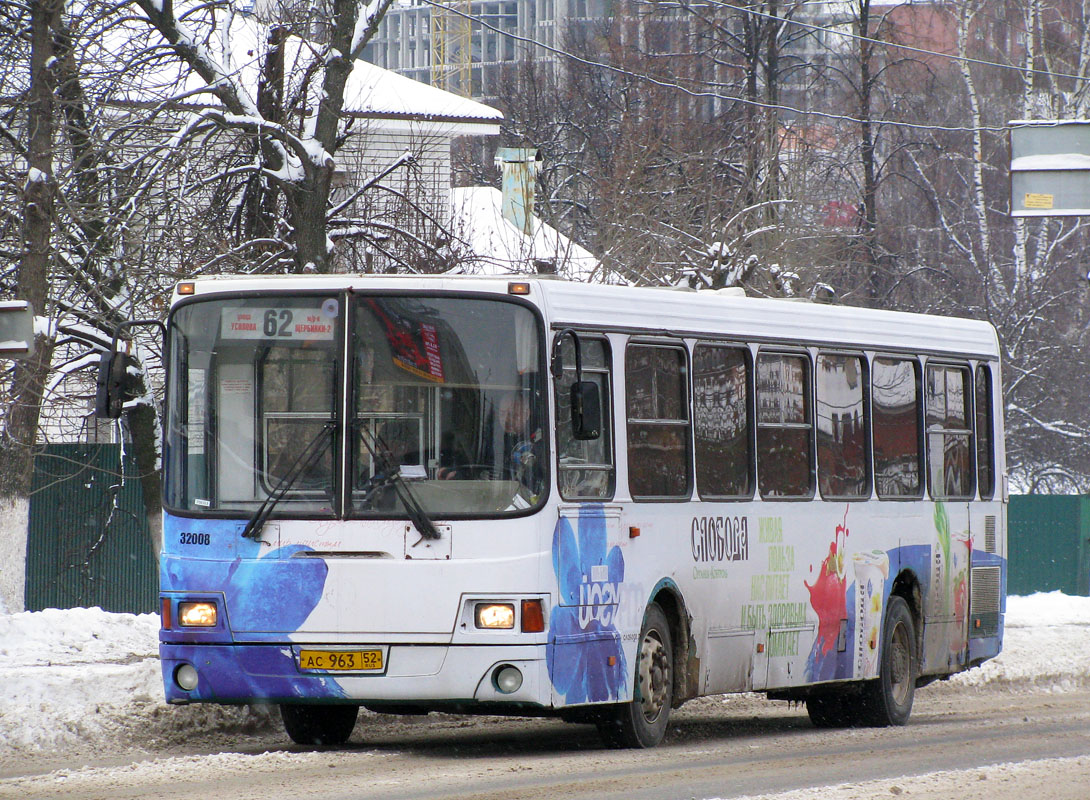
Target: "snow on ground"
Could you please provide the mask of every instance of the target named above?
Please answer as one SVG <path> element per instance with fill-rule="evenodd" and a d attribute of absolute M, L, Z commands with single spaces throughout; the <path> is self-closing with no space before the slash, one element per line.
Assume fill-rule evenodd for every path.
<path fill-rule="evenodd" d="M 739 797 L 733 800 L 871 800 L 875 798 L 905 795 L 916 797 L 956 797 L 960 800 L 994 800 L 999 796 L 1010 797 L 1010 785 L 1021 787 L 1023 795 L 1047 783 L 1057 774 L 1087 774 L 1090 770 L 1090 757 L 1083 756 L 1074 758 L 1059 758 L 1001 764 L 960 771 L 940 771 L 903 778 L 883 779 L 796 790 L 777 794 Z M 1000 795 L 1000 785 L 1005 793 Z"/>
<path fill-rule="evenodd" d="M 980 685 L 995 682 L 1058 690 L 1074 685 L 1090 682 L 1090 598 L 1066 596 L 1058 592 L 1008 598 L 1003 651 L 999 656 L 977 668 L 953 677 L 952 682 L 967 685 Z"/>
<path fill-rule="evenodd" d="M 192 706 L 181 709 L 165 705 L 158 655 L 159 616 L 108 613 L 96 608 L 0 614 L 0 763 L 19 753 L 39 755 L 61 754 L 74 748 L 93 749 L 98 742 L 109 743 L 135 738 L 151 748 L 161 741 L 174 741 L 183 738 L 186 731 L 203 732 L 215 726 L 244 730 L 266 723 L 269 712 L 247 707 Z"/>
<path fill-rule="evenodd" d="M 248 732 L 272 725 L 268 709 L 208 706 L 169 707 L 163 702 L 161 677 L 157 656 L 158 617 L 154 615 L 111 614 L 97 609 L 50 610 L 0 615 L 0 763 L 22 755 L 60 755 L 72 747 L 114 749 L 118 741 L 138 741 L 145 747 L 182 740 L 187 733 L 212 730 Z M 1004 652 L 997 658 L 952 680 L 969 687 L 995 683 L 1055 692 L 1090 682 L 1090 598 L 1068 596 L 1057 593 L 1008 598 Z M 789 800 L 805 800 L 812 795 L 795 793 Z M 1031 766 L 1009 765 L 1015 771 Z"/>

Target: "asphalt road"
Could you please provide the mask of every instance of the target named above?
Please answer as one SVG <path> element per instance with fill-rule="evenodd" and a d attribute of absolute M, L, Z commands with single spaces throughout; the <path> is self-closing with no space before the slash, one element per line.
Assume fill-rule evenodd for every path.
<path fill-rule="evenodd" d="M 136 754 L 120 745 L 26 762 L 0 780 L 0 798 L 214 798 L 218 800 L 370 800 L 516 800 L 534 798 L 651 800 L 736 797 L 851 784 L 854 789 L 824 789 L 812 797 L 889 797 L 903 794 L 914 799 L 1083 800 L 1090 795 L 1090 687 L 1061 693 L 1003 688 L 969 689 L 940 685 L 918 690 L 912 720 L 903 728 L 822 731 L 811 727 L 803 708 L 750 695 L 700 699 L 675 712 L 665 743 L 651 751 L 615 751 L 602 748 L 593 728 L 555 721 L 441 716 L 410 718 L 362 715 L 348 747 L 314 750 L 289 745 L 284 734 L 272 727 L 242 736 L 191 733 Z M 1040 762 L 1020 771 L 1002 765 L 1024 761 Z"/>

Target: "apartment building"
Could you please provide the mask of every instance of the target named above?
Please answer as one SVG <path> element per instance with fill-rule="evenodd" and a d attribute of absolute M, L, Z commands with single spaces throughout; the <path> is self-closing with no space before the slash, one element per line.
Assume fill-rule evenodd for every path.
<path fill-rule="evenodd" d="M 413 0 L 401 0 L 390 8 L 377 35 L 363 52 L 365 60 L 409 77 L 467 96 L 487 100 L 497 97 L 505 72 L 526 61 L 558 63 L 557 49 L 563 49 L 574 35 L 585 35 L 603 27 L 613 15 L 614 0 L 449 0 L 441 9 Z"/>

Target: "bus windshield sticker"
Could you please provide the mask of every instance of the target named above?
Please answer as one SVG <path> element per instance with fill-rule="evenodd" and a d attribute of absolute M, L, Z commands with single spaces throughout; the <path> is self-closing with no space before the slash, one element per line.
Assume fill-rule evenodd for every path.
<path fill-rule="evenodd" d="M 334 338 L 335 324 L 333 320 L 323 315 L 319 310 L 295 307 L 287 308 L 246 306 L 225 308 L 222 313 L 220 334 L 222 339 L 245 340 L 330 341 Z"/>
<path fill-rule="evenodd" d="M 391 304 L 377 299 L 369 299 L 367 303 L 383 326 L 394 364 L 415 376 L 438 383 L 445 383 L 445 377 L 438 330 L 435 325 L 418 319 L 401 310 L 395 311 Z"/>

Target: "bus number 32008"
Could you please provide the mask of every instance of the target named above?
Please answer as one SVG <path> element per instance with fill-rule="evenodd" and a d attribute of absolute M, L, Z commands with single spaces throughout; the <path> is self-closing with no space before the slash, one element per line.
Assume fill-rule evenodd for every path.
<path fill-rule="evenodd" d="M 180 532 L 179 543 L 182 545 L 201 545 L 205 546 L 210 545 L 210 533 L 204 533 L 184 532 Z"/>

